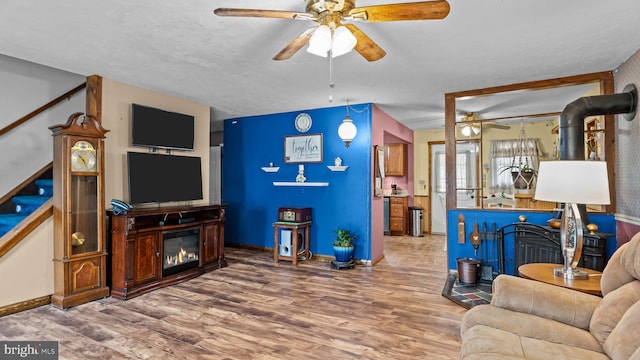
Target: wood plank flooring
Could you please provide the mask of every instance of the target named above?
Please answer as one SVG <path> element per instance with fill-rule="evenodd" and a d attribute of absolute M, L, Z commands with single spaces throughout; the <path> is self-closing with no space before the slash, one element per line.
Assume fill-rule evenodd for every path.
<path fill-rule="evenodd" d="M 460 344 L 459 328 L 461 318 L 466 310 L 440 295 L 447 276 L 444 236 L 428 235 L 424 237 L 385 237 L 385 259 L 373 267 L 358 266 L 351 270 L 334 270 L 327 262 L 319 260 L 302 261 L 296 268 L 289 261 L 273 266 L 273 253 L 234 248 L 225 248 L 229 266 L 183 283 L 154 291 L 127 301 L 106 298 L 66 310 L 45 306 L 0 318 L 0 340 L 58 340 L 60 359 L 392 359 L 458 359 Z"/>

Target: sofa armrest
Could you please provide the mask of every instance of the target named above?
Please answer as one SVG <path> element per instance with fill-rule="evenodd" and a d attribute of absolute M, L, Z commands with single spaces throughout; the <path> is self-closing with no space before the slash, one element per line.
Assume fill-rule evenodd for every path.
<path fill-rule="evenodd" d="M 500 275 L 493 281 L 493 291 L 491 303 L 494 306 L 518 312 L 530 314 L 558 321 L 573 326 L 588 330 L 590 321 L 593 313 L 602 300 L 600 297 L 557 286 L 536 281 L 507 275 Z"/>

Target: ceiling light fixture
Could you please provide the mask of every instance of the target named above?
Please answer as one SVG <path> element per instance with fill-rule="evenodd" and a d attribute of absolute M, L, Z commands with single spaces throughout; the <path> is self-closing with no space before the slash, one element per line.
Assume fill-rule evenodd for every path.
<path fill-rule="evenodd" d="M 341 124 L 338 129 L 338 134 L 339 136 L 345 144 L 346 147 L 348 148 L 351 142 L 355 137 L 357 133 L 357 128 L 353 122 L 349 115 L 349 104 L 347 99 L 346 109 L 347 113 Z"/>
<path fill-rule="evenodd" d="M 351 51 L 355 46 L 357 41 L 355 36 L 344 26 L 339 26 L 332 30 L 328 25 L 320 25 L 315 31 L 309 40 L 309 45 L 307 48 L 307 52 L 318 56 L 325 57 L 329 56 L 329 52 L 333 58 L 343 55 Z"/>

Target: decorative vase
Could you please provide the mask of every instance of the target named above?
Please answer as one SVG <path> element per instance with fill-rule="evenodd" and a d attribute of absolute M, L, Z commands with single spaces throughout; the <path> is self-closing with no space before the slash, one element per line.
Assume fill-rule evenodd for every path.
<path fill-rule="evenodd" d="M 345 247 L 333 246 L 334 254 L 337 262 L 340 262 L 345 263 L 350 261 L 353 257 L 354 250 L 354 246 L 352 245 L 348 247 Z"/>

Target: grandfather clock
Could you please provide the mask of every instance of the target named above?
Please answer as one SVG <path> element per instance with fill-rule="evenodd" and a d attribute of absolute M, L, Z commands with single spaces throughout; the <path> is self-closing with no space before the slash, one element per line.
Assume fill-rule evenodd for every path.
<path fill-rule="evenodd" d="M 52 304 L 59 308 L 66 308 L 108 296 L 109 292 L 106 282 L 105 220 L 104 197 L 104 160 L 103 147 L 106 131 L 96 118 L 78 113 L 73 113 L 65 124 L 56 125 L 49 128 L 53 132 L 54 146 L 53 158 L 54 252 L 54 293 L 51 300 Z"/>

